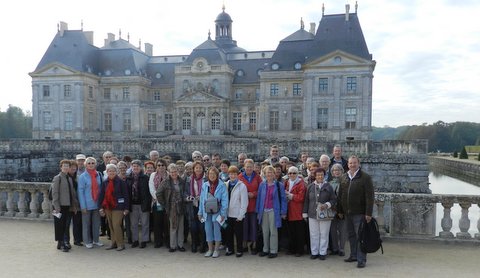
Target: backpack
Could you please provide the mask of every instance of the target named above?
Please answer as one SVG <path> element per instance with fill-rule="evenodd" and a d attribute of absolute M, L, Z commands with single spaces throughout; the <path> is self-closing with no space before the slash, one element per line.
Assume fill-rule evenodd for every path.
<path fill-rule="evenodd" d="M 208 213 L 214 214 L 218 212 L 219 211 L 219 207 L 218 200 L 209 192 L 210 190 L 208 186 L 208 188 L 207 197 L 205 201 L 205 211 Z"/>
<path fill-rule="evenodd" d="M 360 245 L 362 252 L 367 253 L 374 253 L 381 248 L 383 255 L 383 250 L 382 241 L 378 227 L 377 221 L 372 217 L 370 222 L 368 224 L 365 219 L 360 223 L 359 228 L 358 234 Z"/>

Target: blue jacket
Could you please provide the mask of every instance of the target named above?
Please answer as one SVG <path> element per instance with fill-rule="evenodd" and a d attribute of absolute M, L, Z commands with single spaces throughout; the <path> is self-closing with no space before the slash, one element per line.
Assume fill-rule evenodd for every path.
<path fill-rule="evenodd" d="M 217 213 L 212 215 L 212 220 L 214 221 L 220 215 L 227 219 L 228 203 L 228 195 L 227 188 L 224 182 L 219 178 L 219 182 L 214 193 L 214 197 L 220 202 L 220 209 Z M 200 198 L 199 208 L 198 215 L 201 215 L 203 219 L 207 219 L 207 213 L 205 210 L 205 202 L 207 198 L 207 194 L 209 190 L 210 183 L 207 181 L 203 183 Z"/>
<path fill-rule="evenodd" d="M 98 209 L 98 202 L 94 201 L 91 193 L 91 178 L 88 172 L 86 170 L 78 179 L 78 192 L 77 192 L 80 205 L 81 209 L 92 210 Z M 98 185 L 98 195 L 99 197 L 102 185 L 102 180 L 100 175 L 97 171 L 97 175 L 96 177 Z"/>
<path fill-rule="evenodd" d="M 285 192 L 283 184 L 275 181 L 273 192 L 273 207 L 275 218 L 275 224 L 278 229 L 282 226 L 282 221 L 281 216 L 287 214 L 287 204 Z M 258 191 L 256 202 L 256 209 L 258 222 L 261 226 L 264 209 L 267 190 L 267 182 L 263 181 L 259 186 Z M 280 188 L 280 199 L 279 201 L 278 194 L 278 188 Z"/>

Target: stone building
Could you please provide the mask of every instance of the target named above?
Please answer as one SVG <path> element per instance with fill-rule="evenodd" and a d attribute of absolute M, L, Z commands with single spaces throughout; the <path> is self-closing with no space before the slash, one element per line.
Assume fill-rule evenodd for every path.
<path fill-rule="evenodd" d="M 143 51 L 126 40 L 109 33 L 103 47 L 93 46 L 93 31 L 69 30 L 66 23 L 61 22 L 56 35 L 35 70 L 31 73 L 33 102 L 33 139 L 95 139 L 156 138 L 170 136 L 227 136 L 257 138 L 277 137 L 284 138 L 339 140 L 370 139 L 372 111 L 372 81 L 375 62 L 368 50 L 356 12 L 351 13 L 347 4 L 345 14 L 322 15 L 318 28 L 312 22 L 308 32 L 302 21 L 299 29 L 280 41 L 275 51 L 248 51 L 238 46 L 233 37 L 231 16 L 223 10 L 215 19 L 215 38 L 210 35 L 187 55 L 153 56 L 153 45 L 145 43 Z"/>

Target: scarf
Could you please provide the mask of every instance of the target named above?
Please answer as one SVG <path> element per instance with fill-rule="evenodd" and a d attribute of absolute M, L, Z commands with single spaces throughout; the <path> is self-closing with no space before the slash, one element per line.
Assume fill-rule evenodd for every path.
<path fill-rule="evenodd" d="M 244 177 L 248 182 L 249 183 L 251 183 L 255 175 L 255 174 L 254 170 L 250 176 L 249 176 L 245 173 L 247 172 L 244 172 L 242 173 Z"/>
<path fill-rule="evenodd" d="M 108 182 L 105 194 L 105 197 L 103 202 L 102 205 L 105 209 L 110 210 L 114 209 L 116 206 L 117 205 L 116 200 L 114 194 L 114 180 L 112 179 L 108 179 Z"/>
<path fill-rule="evenodd" d="M 160 185 L 160 184 L 164 179 L 162 175 L 160 174 L 162 173 L 156 172 L 155 175 L 154 180 L 154 184 L 155 190 L 157 190 L 159 185 Z"/>
<path fill-rule="evenodd" d="M 210 186 L 209 191 L 211 195 L 212 193 L 213 197 L 216 190 L 217 186 L 219 182 L 218 179 L 216 180 L 212 183 L 213 182 L 209 181 Z"/>
<path fill-rule="evenodd" d="M 203 175 L 200 175 L 198 178 L 194 173 L 191 177 L 190 184 L 190 194 L 195 197 L 199 196 L 201 194 Z"/>
<path fill-rule="evenodd" d="M 97 171 L 93 169 L 94 170 L 87 169 L 87 171 L 91 178 L 91 192 L 93 200 L 96 202 L 98 198 L 98 188 L 97 175 Z"/>
<path fill-rule="evenodd" d="M 295 180 L 293 180 L 289 179 L 288 182 L 289 188 L 288 186 L 288 190 L 290 193 L 292 189 L 297 182 L 298 184 L 299 179 L 298 174 Z"/>

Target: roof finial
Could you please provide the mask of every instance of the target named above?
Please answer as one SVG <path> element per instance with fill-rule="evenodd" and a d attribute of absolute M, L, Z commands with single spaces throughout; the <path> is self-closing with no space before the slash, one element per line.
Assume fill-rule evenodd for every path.
<path fill-rule="evenodd" d="M 127 40 L 129 43 L 130 36 L 128 31 L 127 34 Z"/>
<path fill-rule="evenodd" d="M 304 23 L 303 18 L 302 16 L 300 21 L 301 27 L 302 31 L 304 28 Z"/>
<path fill-rule="evenodd" d="M 60 30 L 60 25 L 61 24 L 57 23 L 57 32 L 61 31 Z"/>
<path fill-rule="evenodd" d="M 81 21 L 81 31 L 83 31 L 83 18 Z"/>
<path fill-rule="evenodd" d="M 225 3 L 223 1 L 222 9 L 224 13 L 225 11 Z"/>
<path fill-rule="evenodd" d="M 325 5 L 323 2 L 322 4 L 322 16 L 324 16 L 325 9 Z"/>
<path fill-rule="evenodd" d="M 139 47 L 138 47 L 140 51 L 141 49 L 141 39 L 139 39 Z"/>
<path fill-rule="evenodd" d="M 355 13 L 357 13 L 358 7 L 358 1 L 356 1 L 355 6 Z"/>
<path fill-rule="evenodd" d="M 211 38 L 211 32 L 209 28 L 208 33 L 208 40 L 212 39 Z"/>
<path fill-rule="evenodd" d="M 119 39 L 121 39 L 121 29 L 119 29 Z"/>

